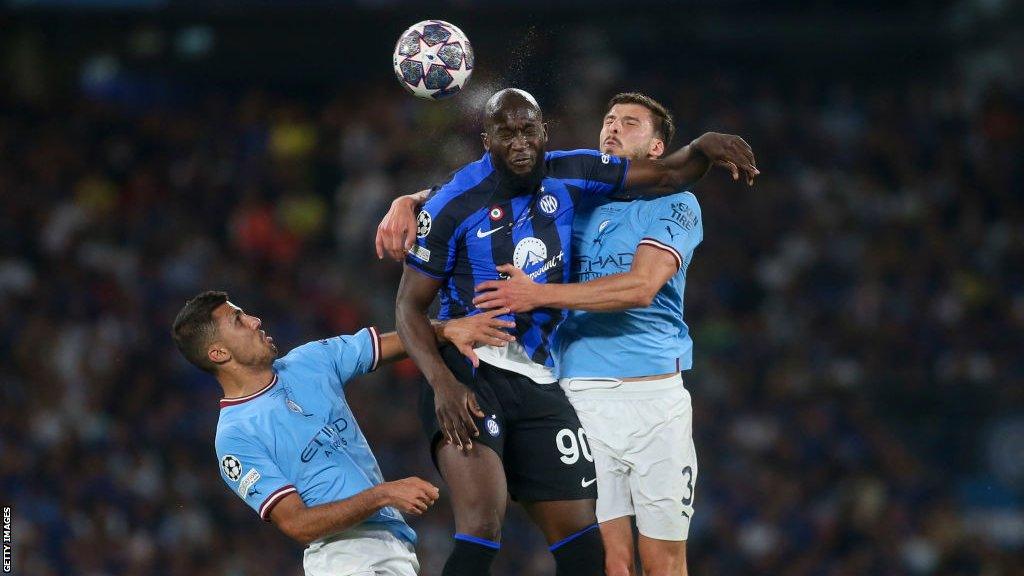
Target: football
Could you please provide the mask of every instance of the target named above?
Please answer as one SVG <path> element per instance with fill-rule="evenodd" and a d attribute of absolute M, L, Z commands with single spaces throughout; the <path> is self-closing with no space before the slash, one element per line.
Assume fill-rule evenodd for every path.
<path fill-rule="evenodd" d="M 438 20 L 426 20 L 413 25 L 401 34 L 395 47 L 393 57 L 394 70 L 399 83 L 415 96 L 426 99 L 442 99 L 455 95 L 464 88 L 472 72 L 474 59 L 472 48 L 465 34 L 457 27 L 447 22 Z"/>

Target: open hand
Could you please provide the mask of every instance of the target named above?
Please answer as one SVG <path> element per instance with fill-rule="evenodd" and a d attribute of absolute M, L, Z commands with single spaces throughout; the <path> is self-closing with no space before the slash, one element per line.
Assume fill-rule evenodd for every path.
<path fill-rule="evenodd" d="M 542 306 L 541 295 L 542 285 L 535 282 L 520 269 L 511 264 L 506 264 L 496 267 L 499 272 L 508 276 L 507 280 L 495 280 L 483 282 L 475 287 L 477 294 L 472 303 L 479 308 L 489 309 L 498 307 L 507 308 L 513 313 L 526 312 Z"/>
<path fill-rule="evenodd" d="M 447 443 L 455 445 L 459 450 L 467 450 L 472 449 L 472 442 L 471 438 L 479 436 L 479 432 L 473 420 L 474 416 L 482 419 L 485 415 L 480 407 L 475 395 L 468 387 L 453 379 L 442 383 L 435 383 L 433 387 L 435 396 L 435 413 L 443 435 Z"/>
<path fill-rule="evenodd" d="M 444 339 L 456 346 L 459 351 L 471 361 L 474 367 L 479 367 L 479 359 L 473 349 L 478 346 L 485 345 L 504 347 L 516 338 L 501 328 L 515 328 L 515 322 L 498 318 L 511 312 L 506 308 L 499 308 L 474 315 L 448 321 L 444 325 L 442 331 Z"/>
<path fill-rule="evenodd" d="M 741 137 L 734 135 L 708 132 L 695 139 L 692 144 L 695 148 L 706 155 L 713 165 L 723 167 L 730 171 L 734 180 L 739 180 L 741 174 L 749 186 L 753 185 L 755 177 L 759 175 L 752 149 Z"/>

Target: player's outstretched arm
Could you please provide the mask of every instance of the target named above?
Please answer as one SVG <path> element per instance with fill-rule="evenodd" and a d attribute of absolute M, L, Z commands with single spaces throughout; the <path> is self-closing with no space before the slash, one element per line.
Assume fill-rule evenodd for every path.
<path fill-rule="evenodd" d="M 728 169 L 736 181 L 742 176 L 751 187 L 755 178 L 759 174 L 752 149 L 740 136 L 708 132 L 699 137 L 686 146 L 661 159 L 639 159 L 631 161 L 624 185 L 625 193 L 618 195 L 625 198 L 657 197 L 674 193 L 700 180 L 713 165 Z"/>
<path fill-rule="evenodd" d="M 364 521 L 383 507 L 392 506 L 404 513 L 416 515 L 421 514 L 435 502 L 439 495 L 438 489 L 430 483 L 417 477 L 409 478 L 380 484 L 343 500 L 311 507 L 307 507 L 298 495 L 293 493 L 281 500 L 271 511 L 270 519 L 284 534 L 305 545 L 318 539 L 350 528 Z"/>
<path fill-rule="evenodd" d="M 630 271 L 607 276 L 587 282 L 564 284 L 537 284 L 520 270 L 509 264 L 498 267 L 499 271 L 509 276 L 508 280 L 485 282 L 477 286 L 478 295 L 472 301 L 477 307 L 488 309 L 494 307 L 510 308 L 514 313 L 527 311 L 541 307 L 583 310 L 595 312 L 617 311 L 649 306 L 658 292 L 678 270 L 679 264 L 675 257 L 667 251 L 647 245 L 639 245 L 636 251 Z"/>
<path fill-rule="evenodd" d="M 479 367 L 479 359 L 474 350 L 475 347 L 485 345 L 503 347 L 515 340 L 514 336 L 501 328 L 515 328 L 515 322 L 499 319 L 512 311 L 507 308 L 497 308 L 487 312 L 452 320 L 440 322 L 433 321 L 439 344 L 451 343 L 465 356 L 469 359 L 474 367 Z"/>
<path fill-rule="evenodd" d="M 485 417 L 472 391 L 458 381 L 443 361 L 438 351 L 434 330 L 431 325 L 426 312 L 441 286 L 441 281 L 424 275 L 405 265 L 396 300 L 396 320 L 398 333 L 409 355 L 415 362 L 433 389 L 435 396 L 435 411 L 445 440 L 461 449 L 472 449 L 471 438 L 480 435 L 472 417 Z"/>
<path fill-rule="evenodd" d="M 498 317 L 508 314 L 507 310 L 497 309 L 487 313 L 446 321 L 432 320 L 431 324 L 438 345 L 448 343 L 453 344 L 477 366 L 479 361 L 472 349 L 482 345 L 503 346 L 514 340 L 514 336 L 502 330 L 502 328 L 514 328 L 514 322 L 503 320 Z M 405 348 L 397 332 L 391 332 L 380 335 L 381 354 L 380 359 L 381 363 L 404 359 L 408 356 Z"/>

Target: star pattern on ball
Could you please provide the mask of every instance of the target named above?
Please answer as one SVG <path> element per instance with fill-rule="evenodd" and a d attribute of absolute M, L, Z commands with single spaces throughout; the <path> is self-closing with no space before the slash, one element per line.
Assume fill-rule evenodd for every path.
<path fill-rule="evenodd" d="M 394 65 L 396 76 L 407 90 L 418 97 L 436 99 L 447 97 L 461 91 L 472 72 L 472 50 L 464 34 L 456 27 L 441 21 L 426 21 L 414 25 L 401 36 L 395 48 Z"/>

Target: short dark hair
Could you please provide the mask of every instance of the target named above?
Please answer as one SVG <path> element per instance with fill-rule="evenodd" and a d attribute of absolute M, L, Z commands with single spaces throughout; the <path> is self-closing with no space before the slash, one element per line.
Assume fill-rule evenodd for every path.
<path fill-rule="evenodd" d="M 607 110 L 618 104 L 636 104 L 647 108 L 655 119 L 653 123 L 655 134 L 665 143 L 666 150 L 671 143 L 675 130 L 674 121 L 670 112 L 660 103 L 647 95 L 637 92 L 618 93 L 611 98 L 607 106 Z"/>
<path fill-rule="evenodd" d="M 172 330 L 172 337 L 179 351 L 190 363 L 207 372 L 215 374 L 217 366 L 208 358 L 208 347 L 216 335 L 216 327 L 212 314 L 215 309 L 228 301 L 228 293 L 221 291 L 205 291 L 187 301 L 175 318 Z"/>

